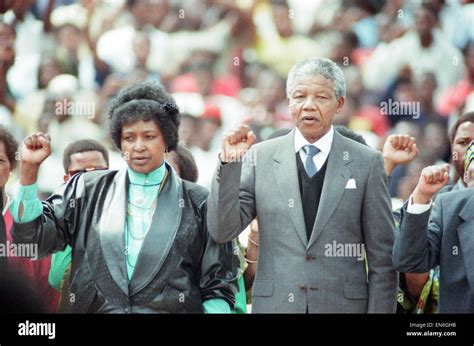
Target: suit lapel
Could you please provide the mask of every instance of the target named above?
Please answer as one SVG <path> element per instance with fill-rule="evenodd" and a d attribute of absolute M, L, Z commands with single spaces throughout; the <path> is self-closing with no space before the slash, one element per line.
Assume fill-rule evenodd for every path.
<path fill-rule="evenodd" d="M 182 182 L 175 174 L 173 170 L 167 164 L 168 176 L 164 186 L 158 197 L 157 206 L 154 213 L 149 231 L 145 238 L 137 260 L 136 266 L 130 284 L 130 296 L 136 294 L 155 278 L 162 266 L 170 250 L 176 236 L 181 221 L 183 208 L 179 207 L 179 202 L 182 198 Z"/>
<path fill-rule="evenodd" d="M 293 129 L 285 138 L 284 142 L 281 145 L 281 150 L 277 151 L 273 159 L 273 172 L 279 190 L 284 199 L 284 203 L 290 206 L 288 209 L 297 234 L 306 248 L 308 242 L 305 227 L 303 211 L 296 163 L 296 154 L 294 148 L 294 136 L 295 130 Z M 289 201 L 285 201 L 287 197 Z"/>
<path fill-rule="evenodd" d="M 464 221 L 457 229 L 457 231 L 465 265 L 467 277 L 471 290 L 474 290 L 474 222 L 474 195 L 467 202 L 459 214 L 459 217 Z"/>
<path fill-rule="evenodd" d="M 345 190 L 346 184 L 351 175 L 349 170 L 346 165 L 353 160 L 348 156 L 349 151 L 345 149 L 342 136 L 335 130 L 333 141 L 327 161 L 326 172 L 319 205 L 317 215 L 308 245 L 309 249 L 319 236 L 335 210 Z"/>
<path fill-rule="evenodd" d="M 128 278 L 126 269 L 124 240 L 125 212 L 127 209 L 127 200 L 126 196 L 128 192 L 127 185 L 128 187 L 127 173 L 126 168 L 118 172 L 112 183 L 104 201 L 103 208 L 98 227 L 101 250 L 103 254 L 108 269 L 113 279 L 123 292 L 128 296 Z"/>

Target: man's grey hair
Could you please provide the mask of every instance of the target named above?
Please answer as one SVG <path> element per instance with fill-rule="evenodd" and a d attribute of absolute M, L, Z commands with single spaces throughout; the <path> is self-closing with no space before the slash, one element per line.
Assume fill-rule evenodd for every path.
<path fill-rule="evenodd" d="M 288 75 L 286 86 L 286 94 L 289 99 L 295 86 L 295 82 L 302 76 L 312 76 L 321 75 L 330 80 L 333 81 L 333 89 L 337 100 L 342 96 L 346 97 L 346 88 L 344 76 L 342 71 L 336 63 L 329 59 L 323 58 L 308 58 L 297 63 L 292 67 Z"/>

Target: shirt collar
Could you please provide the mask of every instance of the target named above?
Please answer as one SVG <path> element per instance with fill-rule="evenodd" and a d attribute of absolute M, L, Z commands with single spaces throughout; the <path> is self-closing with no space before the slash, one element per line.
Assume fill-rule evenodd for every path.
<path fill-rule="evenodd" d="M 148 186 L 157 185 L 161 183 L 164 177 L 166 170 L 166 166 L 163 160 L 163 164 L 154 170 L 146 174 L 136 172 L 129 168 L 127 169 L 129 178 L 131 184 L 136 185 Z"/>
<path fill-rule="evenodd" d="M 320 139 L 313 143 L 308 142 L 304 137 L 298 128 L 295 128 L 295 152 L 299 152 L 303 146 L 308 145 L 315 145 L 322 153 L 329 154 L 332 145 L 334 134 L 334 130 L 332 125 L 330 129 L 324 136 L 323 135 Z"/>

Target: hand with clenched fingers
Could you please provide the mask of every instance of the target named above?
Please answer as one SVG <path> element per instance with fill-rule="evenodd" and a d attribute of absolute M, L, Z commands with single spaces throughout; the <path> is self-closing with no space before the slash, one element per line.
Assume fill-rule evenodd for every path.
<path fill-rule="evenodd" d="M 244 155 L 250 148 L 256 140 L 256 137 L 253 131 L 249 131 L 249 127 L 246 125 L 240 125 L 240 126 L 226 133 L 226 134 L 223 140 L 222 150 L 220 154 L 220 158 L 222 162 L 235 162 L 241 160 Z"/>

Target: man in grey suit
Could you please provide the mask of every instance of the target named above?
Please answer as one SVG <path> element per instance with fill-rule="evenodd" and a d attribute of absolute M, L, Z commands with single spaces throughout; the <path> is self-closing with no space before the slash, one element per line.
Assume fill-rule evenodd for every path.
<path fill-rule="evenodd" d="M 263 142 L 251 147 L 256 136 L 244 125 L 226 134 L 220 156 L 220 162 L 212 183 L 207 216 L 209 232 L 217 242 L 225 242 L 234 238 L 257 216 L 259 224 L 259 251 L 256 277 L 254 282 L 252 311 L 258 313 L 394 313 L 396 308 L 397 275 L 392 264 L 391 255 L 394 238 L 394 225 L 382 158 L 379 153 L 337 133 L 332 126 L 333 117 L 342 110 L 345 99 L 345 85 L 343 73 L 332 60 L 311 58 L 297 63 L 290 71 L 287 82 L 287 93 L 289 108 L 296 126 L 288 135 Z"/>
<path fill-rule="evenodd" d="M 394 263 L 397 269 L 403 272 L 425 272 L 438 265 L 440 269 L 439 300 L 439 313 L 474 313 L 474 191 L 473 187 L 474 183 L 474 163 L 471 167 L 465 170 L 470 181 L 466 180 L 468 188 L 456 190 L 438 195 L 431 214 L 430 210 L 433 196 L 449 181 L 449 166 L 431 166 L 423 169 L 419 182 L 408 202 L 402 210 L 402 219 L 399 234 L 396 239 L 393 256 Z"/>
<path fill-rule="evenodd" d="M 467 112 L 458 118 L 452 127 L 449 135 L 450 139 L 452 154 L 452 162 L 454 169 L 454 176 L 459 180 L 454 184 L 448 184 L 438 191 L 434 200 L 434 204 L 436 204 L 437 198 L 442 194 L 452 191 L 456 191 L 466 189 L 467 184 L 464 178 L 465 171 L 465 162 L 464 157 L 469 145 L 474 138 L 474 112 Z M 426 273 L 403 273 L 406 280 L 407 289 L 414 299 L 418 299 L 423 290 L 428 279 L 433 273 L 428 272 Z M 401 213 L 402 207 L 394 212 L 395 219 L 400 224 Z M 435 208 L 431 212 L 432 219 L 438 219 L 441 215 L 437 215 L 439 209 Z M 435 290 L 434 294 L 429 296 L 438 297 L 436 285 L 431 287 Z M 393 168 L 386 172 L 389 176 L 389 183 L 391 174 Z M 439 267 L 436 266 L 431 270 L 438 273 Z M 390 167 L 394 164 L 386 163 L 386 167 Z M 401 286 L 405 285 L 401 279 Z M 409 154 L 406 151 L 405 156 Z"/>

